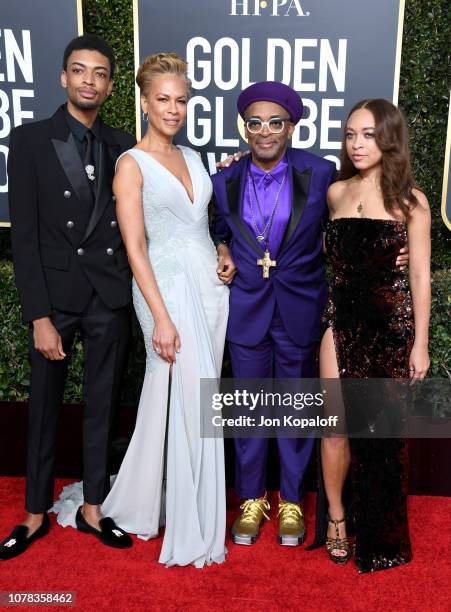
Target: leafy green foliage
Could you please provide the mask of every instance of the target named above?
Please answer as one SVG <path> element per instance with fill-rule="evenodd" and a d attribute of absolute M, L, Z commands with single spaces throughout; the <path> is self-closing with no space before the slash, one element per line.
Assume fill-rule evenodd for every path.
<path fill-rule="evenodd" d="M 429 376 L 436 377 L 447 377 L 451 378 L 451 328 L 450 324 L 451 318 L 451 271 L 440 270 L 434 273 L 432 279 L 432 301 L 430 335 L 430 351 L 431 365 Z"/>
<path fill-rule="evenodd" d="M 102 108 L 102 118 L 109 124 L 134 134 L 135 130 L 134 49 L 133 17 L 132 0 L 83 0 L 83 14 L 84 32 L 97 34 L 103 37 L 111 46 L 115 55 L 117 63 L 112 94 Z"/>
<path fill-rule="evenodd" d="M 413 166 L 418 183 L 424 190 L 430 202 L 433 218 L 433 293 L 430 342 L 431 362 L 430 376 L 450 377 L 451 337 L 451 306 L 450 233 L 441 220 L 440 207 L 449 94 L 446 81 L 447 59 L 447 0 L 406 0 L 399 103 L 406 115 L 410 132 Z M 111 44 L 118 60 L 113 93 L 102 109 L 102 115 L 107 123 L 133 133 L 135 128 L 133 20 L 131 0 L 83 0 L 84 31 L 100 34 Z M 17 292 L 15 288 L 11 260 L 9 228 L 0 228 L 0 318 L 0 400 L 23 400 L 27 397 L 29 378 L 27 327 L 21 323 Z M 133 336 L 122 401 L 129 405 L 137 402 L 142 381 L 145 358 L 141 332 L 134 317 L 132 323 Z M 65 402 L 80 402 L 82 395 L 81 386 L 83 365 L 81 342 L 77 339 L 71 363 L 65 397 Z"/>
<path fill-rule="evenodd" d="M 29 327 L 22 323 L 18 297 L 14 279 L 13 267 L 10 261 L 0 260 L 0 286 L 1 290 L 0 311 L 0 319 L 2 323 L 0 330 L 0 401 L 21 401 L 27 398 L 30 379 L 30 369 L 28 357 L 28 343 Z M 76 339 L 74 346 L 65 393 L 65 402 L 70 403 L 81 401 L 82 362 L 83 360 L 80 340 Z"/>
<path fill-rule="evenodd" d="M 441 197 L 449 98 L 449 88 L 447 82 L 447 49 L 449 45 L 449 33 L 448 17 L 449 3 L 445 0 L 406 0 L 402 58 L 400 80 L 399 104 L 405 113 L 409 126 L 412 162 L 416 179 L 428 198 L 433 218 L 432 237 L 433 269 L 451 268 L 451 233 L 441 219 Z"/>
<path fill-rule="evenodd" d="M 28 389 L 30 376 L 30 368 L 28 360 L 28 329 L 21 322 L 17 291 L 15 285 L 12 264 L 5 260 L 0 260 L 0 285 L 1 289 L 0 312 L 0 401 L 22 399 L 26 397 Z"/>

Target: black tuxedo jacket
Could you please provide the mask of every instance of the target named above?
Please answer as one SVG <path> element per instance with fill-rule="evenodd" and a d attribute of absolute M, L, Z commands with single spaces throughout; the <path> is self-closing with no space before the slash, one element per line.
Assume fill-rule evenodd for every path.
<path fill-rule="evenodd" d="M 94 204 L 86 174 L 73 136 L 67 124 L 62 106 L 50 119 L 15 127 L 11 132 L 8 162 L 9 196 L 13 261 L 24 322 L 50 315 L 54 309 L 77 313 L 84 309 L 94 289 L 107 306 L 114 309 L 127 305 L 131 299 L 130 285 L 131 275 L 127 257 L 117 224 L 112 186 L 116 160 L 121 153 L 134 145 L 136 140 L 130 135 L 101 123 L 97 197 Z"/>

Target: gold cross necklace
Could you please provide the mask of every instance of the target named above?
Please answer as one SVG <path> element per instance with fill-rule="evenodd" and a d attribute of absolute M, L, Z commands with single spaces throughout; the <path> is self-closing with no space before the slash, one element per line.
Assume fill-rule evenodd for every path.
<path fill-rule="evenodd" d="M 271 267 L 276 267 L 276 260 L 271 260 L 270 254 L 268 250 L 269 249 L 265 249 L 264 257 L 257 260 L 257 265 L 262 266 L 263 278 L 268 280 L 269 276 L 269 272 Z"/>

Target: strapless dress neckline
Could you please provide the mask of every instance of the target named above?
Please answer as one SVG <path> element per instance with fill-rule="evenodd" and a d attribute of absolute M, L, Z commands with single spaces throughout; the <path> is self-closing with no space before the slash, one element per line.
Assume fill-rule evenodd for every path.
<path fill-rule="evenodd" d="M 405 220 L 388 219 L 379 218 L 357 217 L 337 217 L 339 218 L 329 219 L 328 222 L 333 223 L 331 222 L 348 221 L 367 221 L 371 222 L 390 223 L 403 225 L 407 225 Z"/>

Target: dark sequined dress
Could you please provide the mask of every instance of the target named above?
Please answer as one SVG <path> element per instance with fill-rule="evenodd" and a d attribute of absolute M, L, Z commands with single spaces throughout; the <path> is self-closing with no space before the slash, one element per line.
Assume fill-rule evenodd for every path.
<path fill-rule="evenodd" d="M 325 315 L 326 325 L 332 327 L 340 378 L 408 378 L 408 361 L 414 335 L 412 304 L 406 275 L 394 264 L 399 251 L 407 242 L 407 228 L 405 222 L 359 218 L 340 218 L 328 221 L 326 233 L 326 247 L 333 274 L 330 286 L 330 297 Z M 407 476 L 408 462 L 406 441 L 398 439 L 362 439 L 350 438 L 351 456 L 352 525 L 356 538 L 356 563 L 361 572 L 380 570 L 406 563 L 412 559 L 407 516 Z"/>

